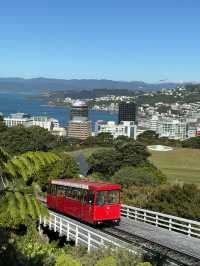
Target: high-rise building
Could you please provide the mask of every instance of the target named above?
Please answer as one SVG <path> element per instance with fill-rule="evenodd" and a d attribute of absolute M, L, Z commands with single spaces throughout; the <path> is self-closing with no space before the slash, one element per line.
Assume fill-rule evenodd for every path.
<path fill-rule="evenodd" d="M 71 110 L 71 119 L 68 124 L 67 132 L 67 136 L 72 138 L 76 138 L 84 140 L 90 136 L 92 131 L 91 121 L 88 121 L 88 108 L 87 104 L 83 101 L 78 100 L 72 105 Z"/>
<path fill-rule="evenodd" d="M 123 121 L 134 121 L 136 124 L 137 120 L 137 111 L 136 104 L 133 102 L 121 102 L 120 104 L 119 102 L 119 107 L 118 122 L 121 123 Z"/>
<path fill-rule="evenodd" d="M 84 118 L 88 119 L 88 108 L 87 104 L 83 101 L 78 100 L 76 101 L 75 101 L 71 108 L 71 120 L 77 120 Z"/>

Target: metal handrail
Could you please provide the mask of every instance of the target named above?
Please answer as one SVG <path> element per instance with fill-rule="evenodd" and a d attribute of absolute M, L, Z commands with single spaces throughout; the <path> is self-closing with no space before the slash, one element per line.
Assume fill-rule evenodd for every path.
<path fill-rule="evenodd" d="M 155 226 L 162 227 L 169 230 L 170 231 L 175 231 L 184 234 L 188 235 L 188 236 L 200 238 L 200 222 L 187 219 L 174 216 L 148 210 L 131 206 L 126 205 L 122 205 L 121 210 L 121 215 L 130 219 L 137 221 L 151 224 Z"/>

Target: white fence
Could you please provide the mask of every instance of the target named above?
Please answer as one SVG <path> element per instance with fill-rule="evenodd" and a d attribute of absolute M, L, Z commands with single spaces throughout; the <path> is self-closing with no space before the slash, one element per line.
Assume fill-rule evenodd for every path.
<path fill-rule="evenodd" d="M 162 227 L 170 231 L 175 231 L 184 234 L 186 234 L 193 237 L 200 238 L 200 222 L 195 221 L 187 219 L 180 218 L 178 217 L 160 213 L 158 212 L 151 211 L 144 209 L 133 207 L 126 205 L 122 205 L 121 214 L 123 216 L 136 221 L 148 223 L 158 227 Z"/>
<path fill-rule="evenodd" d="M 65 216 L 50 211 L 49 213 L 49 217 L 47 218 L 41 218 L 40 216 L 40 224 L 43 224 L 44 226 L 48 226 L 50 230 L 54 230 L 54 232 L 58 232 L 60 236 L 66 236 L 67 241 L 72 240 L 74 240 L 76 245 L 78 245 L 78 244 L 87 246 L 88 251 L 89 251 L 94 248 L 97 248 L 101 246 L 106 246 L 104 247 L 111 245 L 117 247 L 126 248 L 128 247 L 127 243 L 120 240 L 111 236 L 108 237 L 108 235 L 95 229 L 88 226 L 80 223 Z"/>

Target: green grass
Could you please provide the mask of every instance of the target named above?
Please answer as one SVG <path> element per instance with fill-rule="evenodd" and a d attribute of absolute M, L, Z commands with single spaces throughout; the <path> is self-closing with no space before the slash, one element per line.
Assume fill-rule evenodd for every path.
<path fill-rule="evenodd" d="M 176 150 L 165 152 L 163 152 L 151 151 L 152 155 L 150 159 L 153 163 L 155 165 L 167 176 L 169 181 L 173 183 L 196 183 L 199 187 L 200 185 L 200 150 L 194 149 L 174 149 Z"/>

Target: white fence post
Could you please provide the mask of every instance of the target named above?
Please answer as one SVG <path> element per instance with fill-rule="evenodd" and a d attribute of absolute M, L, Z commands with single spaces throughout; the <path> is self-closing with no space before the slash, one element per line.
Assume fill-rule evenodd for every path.
<path fill-rule="evenodd" d="M 69 235 L 70 231 L 69 225 L 70 225 L 68 221 L 67 224 L 67 241 L 71 240 L 70 239 Z"/>
<path fill-rule="evenodd" d="M 158 227 L 158 218 L 159 220 L 157 213 L 156 215 L 156 227 Z"/>
<path fill-rule="evenodd" d="M 62 235 L 62 218 L 60 218 L 60 232 L 59 233 L 61 237 Z"/>
<path fill-rule="evenodd" d="M 188 236 L 191 236 L 191 224 L 189 222 L 188 227 Z"/>
<path fill-rule="evenodd" d="M 78 243 L 78 226 L 76 226 L 75 237 L 75 244 L 77 247 Z"/>
<path fill-rule="evenodd" d="M 91 246 L 91 236 L 89 231 L 88 233 L 88 254 L 90 252 Z"/>
<path fill-rule="evenodd" d="M 146 210 L 144 213 L 144 221 L 146 224 Z"/>
<path fill-rule="evenodd" d="M 56 224 L 57 220 L 56 216 L 54 216 L 54 232 L 56 232 Z"/>
<path fill-rule="evenodd" d="M 135 210 L 135 220 L 136 222 L 138 217 L 137 214 L 137 210 Z"/>
<path fill-rule="evenodd" d="M 170 217 L 169 222 L 169 231 L 173 230 L 172 229 L 172 219 Z"/>

